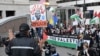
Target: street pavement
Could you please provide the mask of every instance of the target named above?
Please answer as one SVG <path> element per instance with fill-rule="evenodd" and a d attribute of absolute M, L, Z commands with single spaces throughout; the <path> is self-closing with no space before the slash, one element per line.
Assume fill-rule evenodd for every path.
<path fill-rule="evenodd" d="M 67 48 L 60 47 L 56 47 L 57 51 L 60 55 L 61 56 L 74 56 L 76 54 L 76 50 Z M 7 56 L 5 53 L 5 51 L 3 47 L 0 47 L 0 56 Z M 43 55 L 41 56 L 44 56 L 44 52 Z"/>

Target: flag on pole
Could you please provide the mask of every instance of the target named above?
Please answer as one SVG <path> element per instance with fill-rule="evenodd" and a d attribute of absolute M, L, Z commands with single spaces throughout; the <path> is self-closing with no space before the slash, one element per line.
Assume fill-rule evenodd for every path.
<path fill-rule="evenodd" d="M 55 8 L 51 7 L 49 9 L 50 12 L 55 12 Z"/>
<path fill-rule="evenodd" d="M 44 31 L 43 33 L 43 39 L 45 42 L 48 38 L 48 36 Z"/>
<path fill-rule="evenodd" d="M 90 24 L 99 24 L 99 17 L 96 17 L 90 20 Z"/>
<path fill-rule="evenodd" d="M 54 25 L 53 19 L 51 18 L 50 17 L 49 24 Z"/>
<path fill-rule="evenodd" d="M 53 16 L 53 22 L 55 26 L 58 22 L 58 19 L 56 15 Z"/>
<path fill-rule="evenodd" d="M 90 24 L 95 24 L 95 19 L 91 19 L 90 22 Z"/>
<path fill-rule="evenodd" d="M 81 20 L 78 14 L 74 14 L 70 16 L 70 19 L 73 19 L 79 21 Z"/>

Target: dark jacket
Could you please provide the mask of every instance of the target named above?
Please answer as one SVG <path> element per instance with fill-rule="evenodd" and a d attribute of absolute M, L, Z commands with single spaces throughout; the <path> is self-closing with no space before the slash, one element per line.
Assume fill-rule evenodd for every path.
<path fill-rule="evenodd" d="M 31 29 L 30 33 L 31 31 L 31 36 L 34 37 L 35 37 L 35 33 L 32 27 Z"/>
<path fill-rule="evenodd" d="M 94 49 L 89 49 L 88 52 L 89 56 L 97 56 L 96 51 L 92 50 Z M 81 50 L 79 54 L 79 56 L 87 56 L 86 53 L 85 51 L 85 54 L 83 50 Z"/>
<path fill-rule="evenodd" d="M 30 38 L 26 36 L 22 36 L 18 37 L 14 38 L 16 39 L 11 40 L 5 50 L 6 51 L 6 55 L 7 54 L 10 56 L 41 56 L 41 51 L 39 47 L 37 42 L 32 38 Z"/>

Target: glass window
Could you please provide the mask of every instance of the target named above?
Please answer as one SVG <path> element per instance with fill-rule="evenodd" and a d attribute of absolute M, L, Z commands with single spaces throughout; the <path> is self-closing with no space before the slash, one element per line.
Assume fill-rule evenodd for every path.
<path fill-rule="evenodd" d="M 60 12 L 60 18 L 61 18 L 60 22 L 63 23 L 64 23 L 65 20 L 66 22 L 66 15 L 65 11 L 66 13 L 65 9 L 61 9 Z"/>
<path fill-rule="evenodd" d="M 68 19 L 70 19 L 70 16 L 74 14 L 75 14 L 75 9 L 69 9 L 68 12 Z"/>
<path fill-rule="evenodd" d="M 6 11 L 6 17 L 13 16 L 15 16 L 15 11 Z"/>
<path fill-rule="evenodd" d="M 2 11 L 0 11 L 0 20 L 2 17 Z"/>

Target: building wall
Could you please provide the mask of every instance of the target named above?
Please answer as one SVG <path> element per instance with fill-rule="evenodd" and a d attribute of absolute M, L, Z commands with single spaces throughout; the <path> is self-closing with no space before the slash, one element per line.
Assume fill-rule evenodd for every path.
<path fill-rule="evenodd" d="M 3 18 L 6 17 L 6 11 L 15 11 L 15 15 L 17 16 L 18 15 L 29 14 L 29 5 L 17 5 L 5 4 L 7 5 L 3 4 L 5 5 L 0 5 L 0 9 L 2 12 L 2 16 Z"/>
<path fill-rule="evenodd" d="M 11 10 L 15 11 L 15 15 L 18 15 L 29 14 L 29 8 L 30 4 L 39 4 L 39 1 L 35 1 L 25 0 L 0 0 L 0 11 L 2 11 L 2 17 L 5 18 L 6 16 L 6 12 L 7 10 Z M 50 5 L 54 5 L 52 6 L 57 5 L 56 1 L 58 0 L 49 0 Z"/>
<path fill-rule="evenodd" d="M 66 6 L 75 5 L 76 4 L 76 1 L 71 1 L 71 2 L 59 3 L 58 4 L 59 6 L 63 6 L 61 5 Z M 96 2 L 100 2 L 100 0 L 85 0 L 85 3 L 89 3 Z M 78 2 L 77 0 L 77 4 L 84 4 L 84 0 L 79 0 Z"/>
<path fill-rule="evenodd" d="M 0 0 L 0 5 L 1 3 L 5 3 L 9 4 L 10 2 L 10 4 L 13 3 L 14 0 Z"/>
<path fill-rule="evenodd" d="M 76 5 L 76 1 L 74 1 L 70 2 L 60 3 L 58 3 L 58 6 L 65 6 L 63 7 L 67 6 L 71 6 Z M 100 6 L 90 6 L 86 8 L 88 9 L 86 10 L 91 10 L 98 11 L 100 8 Z M 91 3 L 96 2 L 100 2 L 100 0 L 85 0 L 85 3 Z M 79 0 L 81 1 L 77 1 L 77 4 L 84 4 L 84 0 Z M 83 10 L 82 7 L 81 10 Z"/>
<path fill-rule="evenodd" d="M 2 11 L 2 17 L 5 18 L 6 16 L 6 11 L 15 11 L 15 16 L 20 15 L 30 14 L 29 13 L 29 8 L 30 4 L 36 4 L 40 1 L 36 1 L 24 0 L 0 0 L 0 11 Z"/>
<path fill-rule="evenodd" d="M 15 16 L 2 19 L 2 21 L 0 21 L 0 36 L 5 37 L 9 36 L 8 35 L 8 30 L 11 29 L 16 33 L 18 30 L 19 32 L 19 28 L 20 24 L 24 23 L 28 23 L 29 25 L 29 17 L 30 19 L 29 15 L 23 15 L 19 16 Z M 5 21 L 5 19 L 6 19 L 6 20 Z"/>
<path fill-rule="evenodd" d="M 93 10 L 99 12 L 100 12 L 100 6 L 90 6 L 92 7 L 88 7 L 87 10 Z"/>
<path fill-rule="evenodd" d="M 56 1 L 60 1 L 58 0 L 49 0 L 50 5 L 57 5 Z"/>
<path fill-rule="evenodd" d="M 14 3 L 17 4 L 29 4 L 29 0 L 14 0 Z"/>

